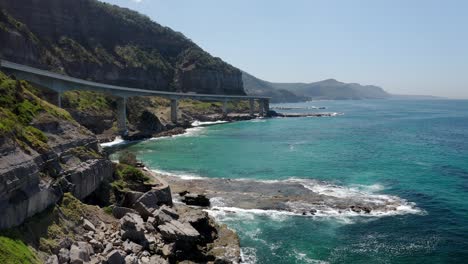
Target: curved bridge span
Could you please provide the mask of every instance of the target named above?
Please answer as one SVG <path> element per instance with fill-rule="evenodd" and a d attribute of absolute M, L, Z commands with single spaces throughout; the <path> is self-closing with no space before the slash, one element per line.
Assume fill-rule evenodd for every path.
<path fill-rule="evenodd" d="M 70 90 L 88 90 L 107 93 L 111 94 L 120 98 L 118 101 L 118 114 L 117 121 L 119 130 L 121 134 L 127 134 L 126 115 L 126 102 L 128 97 L 139 96 L 155 96 L 167 98 L 171 99 L 171 119 L 173 123 L 177 123 L 178 100 L 183 99 L 191 99 L 209 101 L 219 101 L 223 102 L 223 112 L 227 115 L 227 102 L 231 101 L 248 100 L 250 104 L 250 114 L 255 115 L 255 101 L 259 101 L 259 107 L 258 111 L 260 116 L 264 116 L 269 110 L 269 97 L 248 96 L 236 95 L 202 94 L 192 93 L 183 93 L 151 90 L 127 87 L 118 86 L 94 82 L 68 76 L 28 66 L 7 61 L 1 59 L 0 67 L 4 69 L 18 78 L 50 89 L 56 92 L 58 97 L 58 106 L 61 107 L 61 97 L 62 93 Z"/>

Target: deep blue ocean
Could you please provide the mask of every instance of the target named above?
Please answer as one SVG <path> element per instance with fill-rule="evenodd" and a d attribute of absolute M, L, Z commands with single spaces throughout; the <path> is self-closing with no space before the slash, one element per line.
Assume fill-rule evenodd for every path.
<path fill-rule="evenodd" d="M 240 236 L 244 262 L 249 263 L 468 263 L 468 100 L 363 100 L 359 101 L 321 101 L 283 105 L 303 108 L 315 106 L 327 108 L 322 110 L 310 109 L 285 110 L 292 112 L 338 112 L 344 114 L 332 117 L 310 118 L 279 118 L 245 121 L 192 129 L 187 134 L 171 138 L 144 141 L 126 148 L 134 153 L 152 169 L 186 177 L 244 178 L 261 180 L 316 179 L 330 184 L 334 189 L 327 190 L 327 185 L 321 186 L 324 192 L 333 192 L 337 195 L 351 195 L 356 192 L 387 196 L 395 196 L 406 200 L 412 209 L 395 214 L 368 217 L 343 215 L 305 217 L 272 212 L 240 211 L 236 213 L 212 212 L 215 217 L 237 231 Z"/>

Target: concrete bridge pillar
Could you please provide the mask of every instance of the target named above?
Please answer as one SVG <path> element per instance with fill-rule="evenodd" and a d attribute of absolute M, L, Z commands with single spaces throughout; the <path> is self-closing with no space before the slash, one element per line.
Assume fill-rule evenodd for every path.
<path fill-rule="evenodd" d="M 62 93 L 60 90 L 57 94 L 58 103 L 57 104 L 59 108 L 62 108 Z"/>
<path fill-rule="evenodd" d="M 264 110 L 267 115 L 268 115 L 269 109 L 269 101 L 268 99 L 264 99 Z"/>
<path fill-rule="evenodd" d="M 264 100 L 260 99 L 259 102 L 259 112 L 260 116 L 262 116 L 263 118 L 264 114 Z"/>
<path fill-rule="evenodd" d="M 178 104 L 178 100 L 176 99 L 171 99 L 171 121 L 175 124 L 176 124 L 178 120 L 177 116 Z"/>
<path fill-rule="evenodd" d="M 117 101 L 117 123 L 118 133 L 121 135 L 126 135 L 128 132 L 126 122 L 126 102 L 127 98 L 125 97 L 119 97 Z"/>
<path fill-rule="evenodd" d="M 228 112 L 228 105 L 227 105 L 228 103 L 226 99 L 223 101 L 223 108 L 222 106 L 223 116 L 227 116 Z"/>
<path fill-rule="evenodd" d="M 249 99 L 249 104 L 250 116 L 254 116 L 255 108 L 254 110 L 255 106 L 255 102 L 254 99 Z"/>

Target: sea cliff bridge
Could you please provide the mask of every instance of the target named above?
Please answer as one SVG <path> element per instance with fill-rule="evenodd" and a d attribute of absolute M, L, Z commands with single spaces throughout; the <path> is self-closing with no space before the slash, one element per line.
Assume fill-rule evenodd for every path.
<path fill-rule="evenodd" d="M 58 97 L 57 101 L 60 108 L 61 106 L 61 97 L 64 92 L 71 90 L 89 90 L 111 94 L 119 98 L 117 113 L 118 111 L 117 122 L 119 133 L 123 134 L 127 134 L 126 115 L 126 102 L 128 97 L 139 96 L 154 96 L 168 98 L 171 102 L 171 119 L 173 123 L 177 123 L 178 100 L 183 99 L 192 99 L 204 101 L 219 101 L 223 102 L 223 113 L 226 115 L 228 111 L 227 102 L 232 101 L 248 100 L 250 108 L 250 115 L 255 115 L 255 101 L 259 101 L 259 115 L 264 116 L 269 110 L 269 97 L 233 95 L 205 94 L 171 92 L 125 87 L 106 84 L 89 81 L 72 77 L 19 64 L 3 60 L 0 60 L 0 67 L 4 69 L 18 78 L 49 89 L 55 91 Z"/>

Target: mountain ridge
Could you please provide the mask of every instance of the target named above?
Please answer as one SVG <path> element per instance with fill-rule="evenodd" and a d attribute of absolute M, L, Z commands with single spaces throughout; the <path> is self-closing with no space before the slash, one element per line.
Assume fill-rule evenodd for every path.
<path fill-rule="evenodd" d="M 294 83 L 278 83 L 265 81 L 257 78 L 243 71 L 244 90 L 250 95 L 260 95 L 272 97 L 272 102 L 282 103 L 283 102 L 295 102 L 306 101 L 315 99 L 344 100 L 377 99 L 386 99 L 392 96 L 380 87 L 373 85 L 362 85 L 358 83 L 346 83 L 338 81 L 335 79 L 328 79 L 321 81 L 309 83 L 304 83 L 300 82 Z M 279 97 L 284 94 L 288 96 L 284 98 Z"/>

